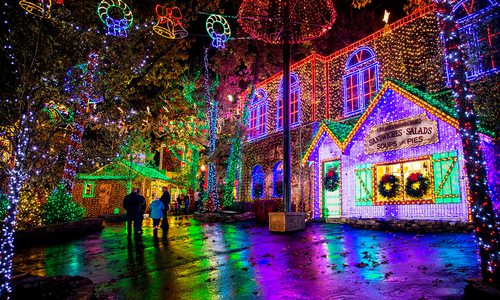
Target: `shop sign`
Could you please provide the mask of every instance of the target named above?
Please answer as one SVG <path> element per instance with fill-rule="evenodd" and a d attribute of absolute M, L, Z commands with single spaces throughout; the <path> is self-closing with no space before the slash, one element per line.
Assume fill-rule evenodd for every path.
<path fill-rule="evenodd" d="M 365 138 L 365 150 L 367 154 L 387 151 L 408 148 L 425 145 L 438 142 L 438 134 L 436 121 L 430 120 L 424 113 L 415 117 L 407 118 L 392 122 L 389 122 L 378 125 L 372 127 L 369 133 Z"/>

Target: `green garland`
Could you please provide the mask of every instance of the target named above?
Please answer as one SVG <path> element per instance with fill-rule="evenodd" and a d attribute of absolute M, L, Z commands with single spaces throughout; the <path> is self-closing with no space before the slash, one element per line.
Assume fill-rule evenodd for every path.
<path fill-rule="evenodd" d="M 400 179 L 397 177 L 391 174 L 384 174 L 378 184 L 378 190 L 380 194 L 381 195 L 389 199 L 396 198 L 397 194 L 400 189 Z"/>
<path fill-rule="evenodd" d="M 406 194 L 413 198 L 416 198 L 421 199 L 428 191 L 430 187 L 430 181 L 428 177 L 423 175 L 420 173 L 411 173 L 406 179 L 405 190 Z"/>

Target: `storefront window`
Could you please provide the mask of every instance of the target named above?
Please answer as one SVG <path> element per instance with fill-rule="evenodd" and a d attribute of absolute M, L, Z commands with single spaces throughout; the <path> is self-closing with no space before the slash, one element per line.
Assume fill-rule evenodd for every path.
<path fill-rule="evenodd" d="M 376 196 L 376 204 L 415 204 L 434 203 L 432 184 L 431 161 L 429 157 L 425 159 L 414 160 L 389 164 L 379 165 L 375 167 L 376 177 L 375 190 Z"/>

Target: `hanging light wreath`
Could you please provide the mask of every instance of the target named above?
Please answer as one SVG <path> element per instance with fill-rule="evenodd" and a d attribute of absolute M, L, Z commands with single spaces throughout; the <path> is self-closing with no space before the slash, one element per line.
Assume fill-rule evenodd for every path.
<path fill-rule="evenodd" d="M 400 189 L 400 179 L 397 177 L 391 174 L 384 174 L 378 184 L 378 188 L 379 194 L 389 199 L 396 198 L 397 194 Z"/>
<path fill-rule="evenodd" d="M 330 168 L 325 176 L 323 181 L 324 183 L 324 187 L 327 191 L 332 192 L 336 191 L 339 187 L 339 173 L 337 168 Z"/>
<path fill-rule="evenodd" d="M 231 37 L 231 32 L 229 24 L 225 18 L 219 15 L 212 14 L 207 18 L 206 23 L 206 29 L 209 35 L 212 39 L 211 46 L 218 48 L 225 48 L 225 42 Z"/>
<path fill-rule="evenodd" d="M 98 15 L 101 20 L 107 27 L 107 35 L 120 36 L 127 37 L 127 29 L 132 25 L 133 21 L 133 16 L 132 12 L 130 8 L 126 3 L 121 0 L 103 0 L 99 5 L 97 11 Z M 112 18 L 109 14 L 109 10 L 113 8 L 119 9 L 122 12 L 123 16 L 121 19 L 116 19 Z"/>
<path fill-rule="evenodd" d="M 405 190 L 406 194 L 413 198 L 417 198 L 420 199 L 424 197 L 427 193 L 430 187 L 430 181 L 428 177 L 418 172 L 416 173 L 411 173 L 406 179 Z"/>

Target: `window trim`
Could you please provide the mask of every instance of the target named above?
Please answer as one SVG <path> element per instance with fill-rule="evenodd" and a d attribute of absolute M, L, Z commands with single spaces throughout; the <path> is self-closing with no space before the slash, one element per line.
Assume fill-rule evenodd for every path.
<path fill-rule="evenodd" d="M 82 194 L 82 198 L 94 198 L 95 196 L 95 181 L 84 181 L 83 186 Z M 89 193 L 87 193 L 87 185 L 90 185 L 91 187 L 91 192 Z"/>
<path fill-rule="evenodd" d="M 300 83 L 299 78 L 295 73 L 290 73 L 290 100 L 292 99 L 292 94 L 297 93 L 297 122 L 291 122 L 290 126 L 293 127 L 297 126 L 301 124 L 301 87 Z M 280 106 L 282 111 L 284 110 L 283 105 L 283 78 L 279 85 L 278 94 L 276 104 L 276 132 L 283 131 L 284 117 L 282 122 L 283 124 L 279 127 L 280 111 Z M 292 111 L 290 110 L 290 115 L 292 115 Z M 290 107 L 292 106 L 290 101 Z M 278 104 L 281 102 L 281 105 Z"/>
<path fill-rule="evenodd" d="M 375 73 L 375 89 L 374 96 L 379 89 L 379 74 L 378 67 L 379 63 L 376 61 L 374 61 L 369 64 L 365 60 L 366 65 L 361 68 L 355 68 L 355 70 L 347 73 L 342 76 L 344 93 L 344 98 L 343 117 L 350 117 L 358 114 L 363 112 L 369 104 L 364 101 L 365 96 L 364 83 L 365 85 L 364 76 L 364 71 L 374 67 Z M 357 86 L 358 94 L 357 98 L 358 104 L 358 109 L 354 111 L 347 112 L 347 78 L 348 78 L 356 74 L 358 82 Z M 370 100 L 374 97 L 372 96 Z"/>
<path fill-rule="evenodd" d="M 264 136 L 267 134 L 267 110 L 268 96 L 264 89 L 259 89 L 255 92 L 253 100 L 252 99 L 248 109 L 249 115 L 249 120 L 247 125 L 247 129 L 249 133 L 247 136 L 248 140 L 255 140 Z M 253 128 L 251 127 L 252 123 L 252 112 L 255 111 L 256 118 L 255 119 L 255 127 Z M 252 129 L 256 130 L 261 128 L 262 126 L 263 128 L 262 132 L 257 133 L 252 135 L 251 132 Z M 262 124 L 261 122 L 261 109 L 264 108 L 263 116 L 264 116 Z M 255 99 L 260 93 L 261 97 L 257 100 Z"/>

